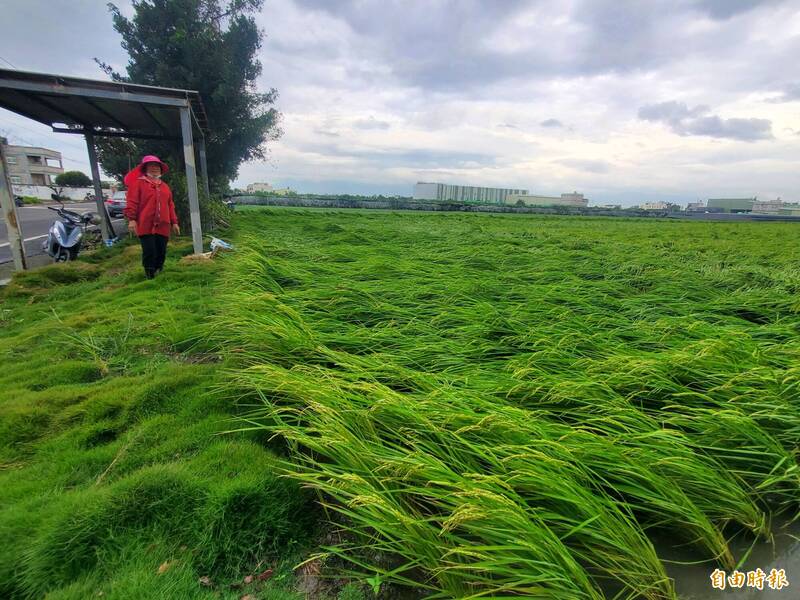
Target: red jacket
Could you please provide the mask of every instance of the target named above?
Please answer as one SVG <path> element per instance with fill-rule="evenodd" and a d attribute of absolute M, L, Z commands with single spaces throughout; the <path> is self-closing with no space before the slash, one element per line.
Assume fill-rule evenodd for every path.
<path fill-rule="evenodd" d="M 160 180 L 154 180 L 141 175 L 129 185 L 126 195 L 126 207 L 123 214 L 129 219 L 136 222 L 136 234 L 140 236 L 150 234 L 159 234 L 168 238 L 172 224 L 178 224 L 171 190 L 167 184 Z"/>

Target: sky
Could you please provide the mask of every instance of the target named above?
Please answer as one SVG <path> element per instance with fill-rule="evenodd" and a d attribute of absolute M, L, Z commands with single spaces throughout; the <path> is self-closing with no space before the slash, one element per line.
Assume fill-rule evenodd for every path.
<path fill-rule="evenodd" d="M 628 205 L 661 200 L 683 203 L 719 196 L 800 199 L 800 0 L 267 0 L 256 18 L 265 35 L 258 57 L 263 67 L 259 89 L 277 88 L 283 137 L 268 145 L 268 160 L 242 164 L 235 187 L 261 181 L 303 192 L 411 195 L 415 181 L 520 188 L 548 196 L 579 190 L 594 204 L 617 203 Z M 0 25 L 0 64 L 21 69 L 105 79 L 92 58 L 99 57 L 122 71 L 127 60 L 103 0 L 5 0 Z M 89 171 L 82 139 L 50 132 L 49 128 L 0 109 L 0 133 L 16 143 L 43 145 L 63 152 L 65 167 Z M 117 2 L 126 15 L 132 10 L 126 2 Z"/>

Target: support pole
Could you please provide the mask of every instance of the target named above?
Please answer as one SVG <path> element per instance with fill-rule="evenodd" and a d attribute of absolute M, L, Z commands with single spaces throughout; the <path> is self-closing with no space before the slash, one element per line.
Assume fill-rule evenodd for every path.
<path fill-rule="evenodd" d="M 85 136 L 87 147 L 94 188 L 97 211 L 101 218 L 101 229 L 104 240 L 110 240 L 116 237 L 112 224 L 104 203 L 100 179 L 93 134 L 87 132 Z"/>
<path fill-rule="evenodd" d="M 26 257 L 25 256 L 23 239 L 20 232 L 13 192 L 13 189 L 7 175 L 6 162 L 5 155 L 3 150 L 2 143 L 0 143 L 0 202 L 6 226 L 8 239 L 10 244 L 14 265 L 16 270 L 23 270 L 27 269 Z"/>
<path fill-rule="evenodd" d="M 204 136 L 202 134 L 198 141 L 198 144 L 201 176 L 205 192 L 206 198 L 210 197 L 210 192 L 208 175 L 207 164 L 205 140 Z"/>
<path fill-rule="evenodd" d="M 187 190 L 189 198 L 190 214 L 194 253 L 200 255 L 203 251 L 203 246 L 201 222 L 198 194 L 196 170 L 193 143 L 191 117 L 188 106 L 180 108 L 180 113 L 184 155 L 186 172 Z"/>

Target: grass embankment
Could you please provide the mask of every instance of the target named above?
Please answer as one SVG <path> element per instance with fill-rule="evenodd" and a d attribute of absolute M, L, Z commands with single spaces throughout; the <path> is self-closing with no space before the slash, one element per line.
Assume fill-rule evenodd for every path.
<path fill-rule="evenodd" d="M 229 402 L 207 393 L 220 379 L 221 361 L 202 340 L 207 319 L 215 309 L 214 283 L 220 270 L 220 262 L 179 265 L 176 257 L 190 252 L 190 245 L 184 241 L 171 244 L 166 272 L 155 281 L 144 280 L 137 246 L 107 248 L 85 261 L 43 268 L 16 277 L 0 296 L 0 598 L 204 598 L 236 598 L 249 593 L 259 598 L 296 597 L 292 569 L 310 535 L 311 504 L 296 483 L 277 476 L 276 457 L 252 435 L 214 435 L 231 427 Z M 269 581 L 229 587 L 270 568 L 274 569 Z M 198 580 L 208 577 L 208 588 Z"/>
<path fill-rule="evenodd" d="M 800 484 L 797 455 L 800 438 L 800 243 L 800 232 L 794 224 L 723 223 L 263 210 L 238 219 L 240 249 L 225 276 L 226 312 L 216 323 L 217 340 L 237 362 L 224 384 L 228 397 L 252 405 L 251 424 L 283 438 L 293 452 L 295 479 L 319 490 L 346 534 L 332 552 L 378 583 L 405 583 L 450 597 L 522 595 L 569 600 L 619 594 L 621 598 L 673 598 L 675 590 L 650 540 L 656 536 L 692 546 L 699 557 L 730 569 L 740 557 L 731 555 L 727 541 L 733 535 L 768 536 L 771 514 L 797 515 Z"/>

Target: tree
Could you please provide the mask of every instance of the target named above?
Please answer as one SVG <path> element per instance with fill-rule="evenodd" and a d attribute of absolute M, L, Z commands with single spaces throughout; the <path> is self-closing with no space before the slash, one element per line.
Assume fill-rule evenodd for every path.
<path fill-rule="evenodd" d="M 92 186 L 92 180 L 87 175 L 80 171 L 67 171 L 56 176 L 55 183 L 58 186 L 73 187 L 88 187 Z"/>
<path fill-rule="evenodd" d="M 137 165 L 142 156 L 151 152 L 144 152 L 145 146 L 140 149 L 134 141 L 122 138 L 102 137 L 96 137 L 95 142 L 98 160 L 105 172 L 121 182 L 126 173 L 133 167 Z M 165 155 L 164 159 L 170 158 Z"/>
<path fill-rule="evenodd" d="M 214 189 L 227 189 L 228 183 L 235 178 L 242 162 L 265 157 L 265 142 L 279 138 L 279 113 L 273 106 L 278 93 L 274 88 L 265 93 L 256 91 L 256 82 L 262 70 L 260 62 L 254 57 L 261 44 L 262 34 L 251 15 L 262 7 L 263 0 L 133 0 L 133 18 L 126 18 L 114 4 L 108 4 L 114 28 L 122 37 L 122 46 L 130 55 L 125 75 L 116 72 L 108 64 L 95 59 L 107 75 L 116 81 L 194 90 L 199 91 L 207 113 L 210 131 L 206 135 L 209 178 Z M 134 166 L 142 155 L 155 153 L 172 165 L 177 166 L 183 163 L 182 149 L 175 143 L 126 140 L 104 140 L 99 145 L 99 160 L 107 173 L 120 177 L 126 172 L 131 154 Z"/>

